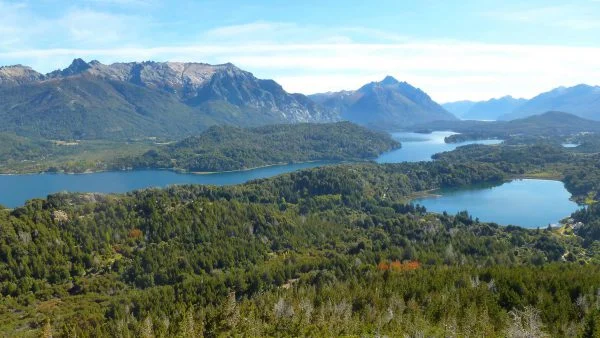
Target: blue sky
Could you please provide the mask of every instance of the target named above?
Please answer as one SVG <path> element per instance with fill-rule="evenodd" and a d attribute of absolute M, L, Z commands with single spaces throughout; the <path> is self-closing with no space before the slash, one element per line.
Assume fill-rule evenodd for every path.
<path fill-rule="evenodd" d="M 529 97 L 557 86 L 584 83 L 600 85 L 600 0 L 558 1 L 547 0 L 519 1 L 462 0 L 380 1 L 215 1 L 101 0 L 66 1 L 58 0 L 18 1 L 0 0 L 0 65 L 22 63 L 44 72 L 65 67 L 76 57 L 108 63 L 119 61 L 166 60 L 217 63 L 232 62 L 262 78 L 273 78 L 290 91 L 308 93 L 356 88 L 367 82 L 379 80 L 388 74 L 422 88 L 440 102 L 464 99 L 484 99 L 506 95 Z"/>

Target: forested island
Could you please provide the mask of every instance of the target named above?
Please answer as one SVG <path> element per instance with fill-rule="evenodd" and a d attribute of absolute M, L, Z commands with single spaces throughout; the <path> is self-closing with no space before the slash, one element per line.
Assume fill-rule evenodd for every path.
<path fill-rule="evenodd" d="M 542 141 L 560 143 L 579 134 L 600 133 L 600 122 L 586 119 L 567 113 L 554 111 L 509 121 L 481 121 L 471 120 L 449 121 L 438 121 L 414 127 L 413 129 L 422 132 L 437 131 L 435 130 L 453 131 L 457 133 L 446 138 L 446 142 L 453 143 L 475 140 L 490 139 L 501 139 L 511 143 L 534 143 Z"/>
<path fill-rule="evenodd" d="M 348 122 L 337 123 L 272 125 L 252 128 L 242 128 L 224 125 L 211 127 L 197 136 L 189 137 L 178 141 L 150 138 L 125 141 L 95 140 L 84 140 L 60 141 L 30 138 L 10 133 L 0 133 L 0 173 L 62 172 L 77 173 L 113 170 L 125 170 L 155 168 L 192 172 L 210 172 L 240 170 L 284 163 L 316 161 L 344 161 L 353 162 L 371 160 L 386 151 L 399 148 L 400 143 L 392 139 L 389 134 L 373 131 Z"/>
<path fill-rule="evenodd" d="M 526 332 L 536 336 L 595 336 L 600 326 L 600 310 L 594 305 L 598 302 L 600 210 L 596 203 L 600 171 L 596 154 L 572 153 L 549 144 L 514 146 L 470 146 L 437 156 L 437 161 L 381 165 L 371 163 L 338 165 L 301 171 L 230 187 L 186 186 L 138 191 L 123 195 L 59 194 L 29 201 L 23 208 L 0 210 L 1 330 L 27 336 L 50 331 L 57 336 L 131 335 L 135 336 L 246 335 L 250 336 L 423 335 L 427 336 L 456 335 L 502 336 Z M 439 188 L 500 181 L 514 177 L 551 174 L 566 182 L 568 190 L 589 206 L 575 213 L 562 229 L 525 229 L 480 222 L 464 212 L 455 215 L 427 213 L 424 208 L 407 203 L 413 194 Z"/>
<path fill-rule="evenodd" d="M 140 156 L 120 159 L 113 165 L 118 168 L 166 168 L 191 172 L 213 172 L 239 170 L 284 163 L 314 161 L 362 161 L 376 158 L 381 153 L 400 147 L 400 143 L 392 139 L 389 134 L 372 131 L 349 122 L 340 122 L 328 124 L 312 124 L 276 125 L 251 128 L 243 128 L 228 126 L 214 126 L 196 137 L 190 137 L 178 142 L 153 149 Z"/>

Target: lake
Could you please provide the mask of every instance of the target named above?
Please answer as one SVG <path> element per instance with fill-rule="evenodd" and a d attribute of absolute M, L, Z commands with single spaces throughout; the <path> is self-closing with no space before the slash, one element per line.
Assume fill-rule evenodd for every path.
<path fill-rule="evenodd" d="M 82 192 L 121 193 L 149 187 L 163 187 L 175 184 L 232 185 L 243 183 L 250 180 L 269 177 L 292 171 L 330 164 L 332 162 L 309 162 L 265 167 L 243 171 L 228 172 L 209 174 L 182 174 L 165 170 L 124 171 L 118 172 L 105 172 L 85 174 L 56 174 L 50 173 L 18 175 L 0 175 L 0 204 L 12 208 L 23 205 L 26 200 L 39 197 L 45 197 L 50 194 L 63 191 Z"/>
<path fill-rule="evenodd" d="M 280 165 L 242 171 L 198 175 L 177 173 L 171 171 L 159 170 L 108 172 L 85 174 L 54 174 L 0 175 L 0 204 L 12 208 L 23 205 L 26 200 L 33 198 L 43 198 L 50 194 L 63 191 L 82 192 L 119 193 L 150 187 L 163 187 L 175 184 L 195 184 L 228 185 L 239 184 L 255 179 L 269 177 L 302 169 L 330 164 L 335 162 L 311 162 Z M 435 132 L 430 134 L 404 133 L 393 133 L 393 137 L 402 142 L 402 148 L 381 155 L 376 161 L 380 163 L 391 163 L 407 161 L 412 162 L 416 161 L 431 160 L 431 156 L 437 152 L 454 150 L 457 146 L 472 143 L 497 143 L 501 141 L 481 141 L 456 144 L 444 144 L 444 137 L 452 135 L 452 132 Z"/>
<path fill-rule="evenodd" d="M 408 132 L 404 132 L 392 133 L 392 137 L 402 143 L 402 148 L 382 154 L 376 161 L 379 163 L 392 163 L 407 162 L 430 161 L 432 155 L 438 153 L 453 150 L 460 146 L 471 144 L 498 144 L 502 142 L 501 140 L 482 140 L 448 144 L 444 142 L 444 138 L 457 133 L 449 132 L 440 131 L 429 134 L 424 134 Z"/>
<path fill-rule="evenodd" d="M 467 210 L 473 217 L 485 222 L 493 222 L 503 225 L 516 225 L 528 228 L 546 227 L 550 224 L 556 224 L 563 218 L 568 216 L 579 208 L 575 202 L 569 200 L 571 195 L 565 188 L 562 182 L 546 180 L 522 179 L 509 182 L 500 185 L 490 186 L 475 186 L 458 189 L 444 189 L 434 192 L 440 196 L 415 199 L 413 203 L 425 206 L 427 210 L 440 213 L 446 211 L 450 214 L 455 214 L 460 211 Z"/>

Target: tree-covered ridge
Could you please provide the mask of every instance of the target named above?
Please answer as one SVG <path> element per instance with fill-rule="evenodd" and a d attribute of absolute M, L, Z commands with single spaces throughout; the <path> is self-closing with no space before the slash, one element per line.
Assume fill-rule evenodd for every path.
<path fill-rule="evenodd" d="M 582 133 L 600 133 L 600 122 L 586 119 L 568 113 L 552 111 L 547 113 L 527 117 L 510 121 L 472 121 L 468 120 L 458 121 L 438 121 L 416 127 L 414 129 L 423 131 L 440 130 L 450 130 L 459 133 L 446 138 L 446 143 L 451 143 L 482 139 L 500 139 L 507 140 L 514 143 L 535 142 L 542 140 L 559 142 Z"/>
<path fill-rule="evenodd" d="M 424 209 L 403 203 L 412 193 L 435 188 L 501 180 L 507 175 L 492 164 L 477 161 L 442 162 L 384 165 L 369 164 L 343 165 L 307 170 L 230 187 L 190 186 L 143 190 L 124 195 L 60 194 L 32 201 L 15 210 L 0 210 L 0 318 L 1 331 L 28 336 L 47 329 L 59 336 L 143 336 L 236 335 L 261 336 L 321 336 L 395 334 L 438 336 L 446 334 L 496 336 L 522 331 L 558 335 L 578 335 L 596 329 L 598 316 L 596 288 L 600 274 L 594 263 L 599 260 L 595 246 L 584 247 L 580 237 L 549 230 L 528 230 L 479 222 L 463 212 L 455 216 L 427 214 Z M 521 319 L 532 322 L 522 327 Z"/>
<path fill-rule="evenodd" d="M 146 168 L 166 168 L 189 171 L 213 171 L 236 170 L 282 163 L 323 160 L 338 161 L 363 161 L 375 158 L 382 152 L 401 146 L 388 135 L 372 131 L 346 122 L 322 124 L 277 125 L 246 129 L 229 126 L 217 126 L 210 129 L 196 137 L 190 137 L 176 143 L 168 143 L 168 140 L 151 138 L 125 141 L 85 140 L 59 141 L 24 137 L 9 133 L 0 133 L 0 173 L 63 172 L 77 173 L 98 171 Z"/>
<path fill-rule="evenodd" d="M 107 141 L 99 140 L 77 141 L 59 141 L 19 136 L 12 133 L 0 133 L 0 173 L 5 174 L 49 172 L 74 172 L 79 173 L 87 171 L 101 171 L 113 168 L 115 160 L 127 156 L 139 156 L 155 146 L 154 141 L 146 139 L 128 142 L 122 141 Z"/>
<path fill-rule="evenodd" d="M 374 158 L 384 152 L 401 146 L 387 134 L 375 132 L 348 122 L 339 122 L 330 124 L 308 124 L 276 125 L 245 129 L 231 126 L 213 126 L 198 136 L 190 137 L 176 143 L 150 150 L 142 156 L 124 159 L 114 166 L 121 167 L 144 168 L 168 168 L 196 172 L 230 171 L 283 163 L 322 160 L 345 161 L 361 161 Z"/>
<path fill-rule="evenodd" d="M 558 179 L 564 182 L 567 189 L 577 201 L 583 202 L 590 194 L 595 198 L 600 190 L 600 153 L 580 152 L 551 143 L 539 143 L 530 145 L 504 145 L 498 146 L 470 145 L 457 148 L 455 151 L 436 154 L 432 157 L 438 161 L 452 163 L 470 162 L 474 161 L 481 164 L 488 164 L 493 166 L 509 176 L 527 176 Z"/>
<path fill-rule="evenodd" d="M 33 140 L 10 133 L 0 133 L 0 162 L 17 161 L 29 160 L 32 159 L 39 158 L 45 154 L 52 147 L 51 142 L 37 142 Z"/>

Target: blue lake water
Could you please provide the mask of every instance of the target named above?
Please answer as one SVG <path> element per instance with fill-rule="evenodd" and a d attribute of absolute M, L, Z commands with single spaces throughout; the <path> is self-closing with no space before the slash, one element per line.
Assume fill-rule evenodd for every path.
<path fill-rule="evenodd" d="M 407 162 L 430 161 L 432 155 L 438 153 L 453 150 L 460 146 L 471 144 L 498 144 L 502 142 L 501 140 L 489 140 L 471 141 L 458 143 L 448 144 L 444 142 L 444 138 L 456 133 L 439 131 L 429 134 L 425 134 L 406 132 L 393 133 L 392 137 L 402 143 L 402 148 L 381 155 L 377 160 L 378 163 L 392 163 Z"/>
<path fill-rule="evenodd" d="M 105 172 L 85 174 L 54 174 L 0 175 L 0 204 L 10 208 L 23 205 L 25 201 L 32 198 L 45 197 L 50 194 L 63 191 L 80 192 L 121 193 L 149 187 L 164 187 L 169 185 L 180 184 L 230 185 L 243 183 L 250 180 L 269 177 L 284 173 L 328 164 L 329 162 L 310 162 L 273 166 L 244 171 L 216 173 L 212 174 L 182 174 L 164 170 L 127 171 L 115 172 Z"/>
<path fill-rule="evenodd" d="M 195 174 L 184 174 L 161 170 L 110 172 L 87 174 L 54 174 L 0 175 L 0 204 L 10 207 L 16 207 L 24 204 L 26 200 L 33 198 L 43 198 L 50 194 L 63 191 L 82 192 L 119 193 L 150 187 L 163 187 L 175 184 L 195 184 L 230 185 L 243 183 L 253 179 L 264 178 L 302 169 L 330 164 L 333 162 L 312 162 L 281 165 L 242 171 L 199 175 Z M 575 210 L 577 206 L 569 200 L 570 196 L 560 182 L 528 180 L 524 180 L 489 188 L 474 187 L 455 191 L 442 193 L 443 197 L 430 199 L 422 199 L 414 202 L 422 204 L 432 211 L 455 213 L 462 210 L 466 210 L 483 221 L 492 221 L 502 224 L 516 224 L 527 227 L 545 226 L 549 223 L 555 223 Z M 459 146 L 473 143 L 494 144 L 502 141 L 493 140 L 448 144 L 444 143 L 444 137 L 454 134 L 450 132 L 436 132 L 429 134 L 407 133 L 393 133 L 394 138 L 402 142 L 402 148 L 381 155 L 376 161 L 380 163 L 390 163 L 424 161 L 430 160 L 433 154 L 454 149 Z"/>
<path fill-rule="evenodd" d="M 413 203 L 425 206 L 427 210 L 440 213 L 446 211 L 450 214 L 455 214 L 460 211 L 467 210 L 472 216 L 486 222 L 493 222 L 503 225 L 516 225 L 529 228 L 546 227 L 550 224 L 557 224 L 562 218 L 566 217 L 579 208 L 577 204 L 569 200 L 570 194 L 565 188 L 562 182 L 546 180 L 524 179 L 517 180 L 494 186 L 475 186 L 458 189 L 447 189 L 434 192 L 440 196 L 415 199 Z"/>
<path fill-rule="evenodd" d="M 150 187 L 163 187 L 176 184 L 195 184 L 230 185 L 243 183 L 254 179 L 270 177 L 284 173 L 334 163 L 332 162 L 314 162 L 312 163 L 300 163 L 281 165 L 242 171 L 199 175 L 177 173 L 169 171 L 159 170 L 108 172 L 85 174 L 52 174 L 0 175 L 0 204 L 13 208 L 22 205 L 27 200 L 33 198 L 43 198 L 50 194 L 63 191 L 82 192 L 119 193 Z M 438 152 L 451 150 L 462 144 L 444 144 L 444 137 L 453 134 L 448 132 L 435 132 L 431 134 L 401 133 L 394 133 L 393 137 L 402 142 L 402 148 L 382 155 L 377 161 L 381 163 L 391 163 L 395 162 L 431 160 L 431 155 Z"/>

